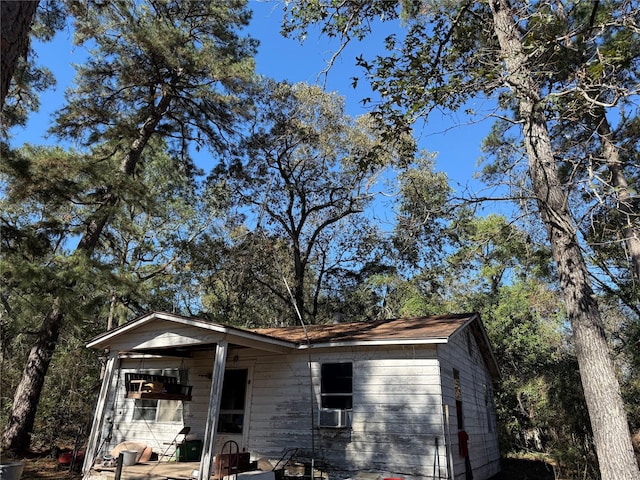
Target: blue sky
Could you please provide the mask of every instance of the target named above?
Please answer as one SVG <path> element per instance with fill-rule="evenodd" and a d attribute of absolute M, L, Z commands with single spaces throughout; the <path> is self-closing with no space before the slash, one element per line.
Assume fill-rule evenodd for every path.
<path fill-rule="evenodd" d="M 360 101 L 371 93 L 365 80 L 361 80 L 356 91 L 352 86 L 352 76 L 362 76 L 361 72 L 355 65 L 355 57 L 362 53 L 367 59 L 384 51 L 383 39 L 394 29 L 403 28 L 398 21 L 383 24 L 362 42 L 355 42 L 347 47 L 325 77 L 320 74 L 338 45 L 312 31 L 301 45 L 297 40 L 284 38 L 279 34 L 282 15 L 281 2 L 272 1 L 250 0 L 249 4 L 254 13 L 248 32 L 260 41 L 259 53 L 256 59 L 258 73 L 280 80 L 294 82 L 323 83 L 328 91 L 335 91 L 345 97 L 348 113 L 355 116 L 366 112 Z M 442 115 L 435 113 L 430 118 L 429 123 L 416 132 L 421 147 L 429 151 L 438 153 L 436 160 L 437 169 L 447 173 L 454 188 L 460 192 L 468 183 L 476 190 L 483 187 L 471 179 L 477 168 L 477 160 L 480 155 L 480 146 L 490 127 L 490 122 L 464 126 L 465 119 L 454 114 Z M 54 73 L 58 82 L 57 86 L 41 95 L 42 106 L 39 114 L 31 116 L 26 129 L 13 131 L 13 145 L 17 146 L 24 142 L 53 144 L 55 139 L 45 140 L 43 136 L 48 127 L 51 113 L 63 105 L 65 88 L 70 84 L 75 73 L 72 64 L 82 62 L 87 52 L 71 44 L 72 31 L 66 30 L 58 33 L 53 42 L 44 44 L 38 43 L 34 44 L 38 57 L 38 63 L 49 67 Z"/>

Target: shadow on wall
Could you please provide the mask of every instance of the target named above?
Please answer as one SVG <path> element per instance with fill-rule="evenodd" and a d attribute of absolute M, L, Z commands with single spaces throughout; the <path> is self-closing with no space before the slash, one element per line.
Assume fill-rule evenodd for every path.
<path fill-rule="evenodd" d="M 340 473 L 343 478 L 351 477 L 363 470 L 401 476 L 432 474 L 439 475 L 433 468 L 439 469 L 441 476 L 445 477 L 447 472 L 447 457 L 442 436 L 443 420 L 437 362 L 428 357 L 408 362 L 403 358 L 388 358 L 370 359 L 354 362 L 352 429 L 340 429 L 322 428 L 317 431 L 317 451 L 322 453 L 332 473 Z"/>

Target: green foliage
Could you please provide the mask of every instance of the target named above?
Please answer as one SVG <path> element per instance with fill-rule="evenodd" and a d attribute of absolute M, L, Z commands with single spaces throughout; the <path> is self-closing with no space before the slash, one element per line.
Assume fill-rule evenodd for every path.
<path fill-rule="evenodd" d="M 425 1 L 289 2 L 285 33 L 319 21 L 328 36 L 363 38 L 378 20 L 403 18 L 408 34 L 388 37 L 389 55 L 357 60 L 384 101 L 378 112 L 356 119 L 345 116 L 343 99 L 312 86 L 270 82 L 253 86 L 254 42 L 235 31 L 250 20 L 244 3 L 154 1 L 68 2 L 76 23 L 77 40 L 94 48 L 92 60 L 80 67 L 77 88 L 68 92 L 68 102 L 53 131 L 86 147 L 83 152 L 28 146 L 12 152 L 3 144 L 2 270 L 2 420 L 9 414 L 13 392 L 38 322 L 57 297 L 67 320 L 45 387 L 36 424 L 36 441 L 46 446 L 61 436 L 70 437 L 90 418 L 98 361 L 82 348 L 83 340 L 103 330 L 108 317 L 115 325 L 147 310 L 176 310 L 224 323 L 253 327 L 297 323 L 291 307 L 291 293 L 306 318 L 328 323 L 336 311 L 353 320 L 480 310 L 504 376 L 496 392 L 503 450 L 532 449 L 551 454 L 568 473 L 581 471 L 586 479 L 597 475 L 587 414 L 562 303 L 554 287 L 548 248 L 537 243 L 539 232 L 525 232 L 500 215 L 477 218 L 467 209 L 454 211 L 446 175 L 435 171 L 431 154 L 414 154 L 414 143 L 406 138 L 408 123 L 438 107 L 460 109 L 472 96 L 498 94 L 498 107 L 509 113 L 517 104 L 507 91 L 486 2 Z M 624 278 L 623 243 L 618 241 L 626 216 L 613 209 L 615 188 L 577 188 L 604 172 L 603 164 L 585 162 L 599 157 L 602 143 L 586 148 L 603 114 L 583 97 L 628 105 L 619 90 L 637 84 L 638 35 L 609 20 L 629 19 L 633 1 L 618 8 L 617 2 L 577 2 L 564 18 L 558 3 L 525 3 L 522 44 L 547 95 L 542 107 L 552 124 L 561 173 L 575 211 L 592 221 L 581 231 L 602 271 Z M 608 326 L 632 426 L 640 429 L 639 334 L 636 290 L 628 275 L 608 292 Z M 483 171 L 487 181 L 512 180 L 510 193 L 521 197 L 522 207 L 535 206 L 522 194 L 530 186 L 517 161 L 522 160 L 521 137 L 510 129 L 518 116 L 497 122 L 484 147 L 493 160 Z M 400 168 L 396 230 L 389 237 L 365 213 L 375 193 L 371 188 L 389 166 Z M 638 121 L 632 110 L 622 109 L 614 136 L 631 190 L 637 190 Z M 189 153 L 191 145 L 231 152 L 200 192 Z M 92 256 L 71 252 L 100 208 L 107 209 L 106 222 Z M 242 145 L 226 143 L 245 116 L 254 116 Z M 565 93 L 564 84 L 578 84 L 583 89 Z M 256 96 L 252 112 L 246 91 Z M 378 120 L 397 130 L 379 130 Z M 16 111 L 15 122 L 24 121 L 24 112 Z M 603 192 L 609 196 L 594 208 Z"/>
<path fill-rule="evenodd" d="M 40 93 L 55 85 L 55 79 L 49 70 L 38 65 L 37 60 L 37 54 L 30 45 L 26 57 L 18 57 L 9 91 L 2 107 L 2 120 L 0 124 L 0 135 L 3 139 L 9 137 L 9 130 L 13 127 L 18 126 L 25 127 L 29 113 L 38 111 L 40 104 L 39 97 Z M 62 29 L 66 16 L 64 3 L 54 0 L 39 0 L 35 19 L 31 27 L 31 36 L 43 41 L 49 41 L 57 31 Z"/>
<path fill-rule="evenodd" d="M 74 21 L 77 42 L 92 45 L 92 55 L 85 65 L 78 66 L 76 88 L 67 92 L 67 105 L 58 113 L 53 131 L 85 148 L 81 153 L 28 146 L 14 153 L 3 145 L 3 173 L 7 174 L 3 200 L 3 222 L 10 234 L 3 238 L 2 273 L 3 321 L 19 334 L 34 332 L 34 338 L 41 334 L 41 321 L 55 304 L 61 312 L 54 327 L 62 326 L 67 344 L 79 348 L 82 342 L 105 327 L 94 319 L 123 319 L 159 304 L 168 309 L 176 298 L 165 298 L 164 280 L 177 269 L 179 254 L 209 223 L 196 208 L 195 168 L 189 155 L 190 142 L 220 152 L 246 110 L 245 93 L 252 83 L 255 42 L 239 35 L 237 30 L 247 24 L 250 16 L 244 2 L 182 2 L 149 1 L 67 2 Z M 61 419 L 65 413 L 85 418 L 86 404 L 77 410 L 68 408 L 59 385 L 68 386 L 58 369 L 68 361 L 70 352 L 54 352 L 55 345 L 34 352 L 43 359 L 41 376 L 46 374 L 52 354 L 54 364 L 38 422 L 49 439 L 55 432 L 45 432 L 49 422 Z M 23 437 L 38 404 L 21 405 L 28 413 L 17 436 Z M 3 349 L 23 358 L 27 350 L 4 337 Z M 72 381 L 81 382 L 93 369 L 90 358 Z M 86 386 L 78 387 L 79 395 L 87 395 Z M 40 384 L 25 377 L 23 384 Z"/>
<path fill-rule="evenodd" d="M 75 41 L 79 44 L 88 43 L 92 48 L 90 61 L 78 67 L 77 87 L 67 93 L 68 103 L 58 116 L 55 132 L 88 145 L 103 141 L 127 142 L 150 130 L 166 138 L 168 143 L 184 157 L 186 167 L 193 168 L 187 162 L 186 149 L 189 142 L 218 151 L 224 148 L 224 139 L 245 111 L 241 97 L 252 80 L 256 41 L 238 34 L 238 29 L 247 25 L 251 16 L 243 0 L 228 2 L 176 2 L 167 0 L 144 2 L 120 0 L 112 2 L 70 2 L 69 7 L 75 22 Z"/>
<path fill-rule="evenodd" d="M 39 94 L 44 91 L 55 85 L 55 80 L 52 73 L 48 69 L 42 68 L 27 62 L 21 57 L 17 63 L 13 78 L 13 82 L 6 98 L 5 103 L 2 108 L 2 122 L 0 122 L 0 137 L 7 138 L 10 136 L 9 129 L 16 126 L 25 127 L 30 113 L 38 111 L 40 106 Z"/>
<path fill-rule="evenodd" d="M 191 309 L 199 310 L 198 301 L 183 302 L 177 293 L 184 278 L 183 272 L 189 259 L 186 253 L 195 240 L 212 226 L 219 212 L 214 206 L 207 205 L 198 198 L 199 190 L 184 173 L 180 160 L 167 152 L 165 142 L 151 141 L 143 157 L 142 168 L 130 188 L 122 191 L 121 200 L 103 234 L 98 255 L 109 271 L 110 277 L 104 295 L 109 298 L 111 323 L 115 326 L 146 311 L 159 309 L 180 310 L 186 313 Z"/>
<path fill-rule="evenodd" d="M 344 113 L 344 100 L 317 87 L 304 84 L 293 85 L 264 80 L 255 107 L 256 121 L 232 160 L 217 167 L 209 178 L 210 186 L 223 185 L 229 189 L 241 212 L 247 210 L 258 223 L 247 247 L 261 249 L 279 248 L 262 253 L 263 261 L 245 263 L 244 272 L 260 285 L 267 286 L 275 297 L 288 304 L 291 311 L 287 318 L 297 323 L 297 311 L 311 322 L 317 322 L 321 307 L 332 288 L 335 296 L 341 294 L 333 287 L 350 271 L 372 258 L 377 250 L 371 240 L 377 234 L 364 219 L 363 213 L 377 194 L 373 190 L 376 180 L 389 165 L 404 163 L 403 151 L 382 141 L 368 116 L 354 119 Z M 265 260 L 274 259 L 278 262 L 272 266 L 265 265 Z M 326 312 L 321 316 L 326 319 L 331 314 Z"/>
<path fill-rule="evenodd" d="M 592 445 L 592 435 L 578 371 L 578 365 L 571 345 L 567 343 L 567 320 L 562 309 L 558 292 L 551 291 L 545 282 L 529 280 L 509 286 L 501 286 L 493 306 L 484 310 L 483 319 L 494 348 L 501 369 L 502 379 L 496 390 L 498 419 L 501 447 L 504 452 L 517 451 L 535 451 L 547 454 L 557 461 L 559 472 L 570 475 L 574 472 L 586 472 L 587 478 L 597 478 L 597 464 Z"/>
<path fill-rule="evenodd" d="M 96 353 L 84 348 L 84 337 L 78 335 L 78 332 L 65 332 L 62 337 L 46 379 L 39 407 L 39 412 L 34 429 L 35 434 L 32 438 L 32 448 L 49 448 L 54 445 L 70 445 L 78 437 L 81 442 L 86 442 L 93 417 L 94 409 L 100 387 L 100 363 Z"/>
<path fill-rule="evenodd" d="M 69 255 L 68 247 L 78 233 L 83 203 L 89 201 L 82 190 L 92 184 L 94 172 L 81 163 L 79 155 L 62 151 L 58 148 L 39 148 L 27 146 L 13 153 L 1 166 L 7 182 L 2 200 L 3 244 L 1 257 L 6 306 L 16 302 L 21 304 L 21 308 L 11 307 L 10 312 L 38 311 L 59 294 L 64 300 L 75 295 L 67 289 L 69 282 L 77 281 L 89 285 L 98 265 L 83 257 Z M 63 302 L 73 305 L 78 303 L 69 299 Z"/>
<path fill-rule="evenodd" d="M 441 254 L 446 243 L 446 223 L 451 217 L 451 211 L 449 207 L 450 196 L 452 191 L 448 184 L 448 179 L 445 173 L 435 171 L 434 155 L 421 151 L 415 159 L 398 173 L 399 191 L 399 198 L 394 229 L 394 243 L 399 259 L 406 261 L 409 266 L 415 266 L 428 264 L 435 265 L 441 258 Z"/>

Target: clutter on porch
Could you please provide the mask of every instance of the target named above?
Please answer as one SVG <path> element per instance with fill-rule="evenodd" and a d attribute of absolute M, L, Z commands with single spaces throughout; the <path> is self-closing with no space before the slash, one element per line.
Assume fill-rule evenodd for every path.
<path fill-rule="evenodd" d="M 198 477 L 199 457 L 195 459 L 185 457 L 180 454 L 170 457 L 166 456 L 164 461 L 159 460 L 163 456 L 153 453 L 149 447 L 138 442 L 123 442 L 96 463 L 93 470 L 95 476 L 88 477 L 104 480 L 135 480 L 144 479 L 167 480 L 192 480 Z M 215 455 L 213 460 L 214 466 L 211 480 L 328 480 L 328 475 L 322 470 L 315 467 L 311 476 L 311 465 L 306 458 L 296 458 L 297 448 L 285 449 L 278 459 L 269 460 L 265 458 L 251 460 L 250 452 L 239 452 L 235 442 L 226 442 L 221 452 Z M 178 448 L 193 441 L 185 439 L 185 443 L 178 442 Z M 118 460 L 121 464 L 118 468 Z"/>
<path fill-rule="evenodd" d="M 126 398 L 141 399 L 157 399 L 174 400 L 191 401 L 192 386 L 178 383 L 178 379 L 172 376 L 145 374 L 147 373 L 127 373 L 125 376 L 125 381 L 127 388 Z"/>

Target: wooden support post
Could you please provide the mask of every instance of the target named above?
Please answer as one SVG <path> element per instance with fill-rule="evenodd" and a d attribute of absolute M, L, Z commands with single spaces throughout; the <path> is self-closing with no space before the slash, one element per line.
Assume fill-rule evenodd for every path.
<path fill-rule="evenodd" d="M 115 475 L 114 480 L 120 480 L 121 478 L 122 471 L 124 459 L 124 453 L 120 452 L 117 461 Z"/>
<path fill-rule="evenodd" d="M 214 452 L 221 397 L 228 347 L 228 342 L 223 340 L 217 343 L 216 347 L 208 409 L 200 468 L 198 474 L 198 480 L 209 480 L 213 469 Z"/>
<path fill-rule="evenodd" d="M 87 444 L 82 471 L 84 475 L 90 471 L 97 455 L 103 435 L 106 408 L 110 387 L 112 383 L 113 377 L 119 366 L 120 361 L 118 356 L 118 352 L 111 352 L 106 364 L 103 379 L 94 414 L 91 431 Z"/>

